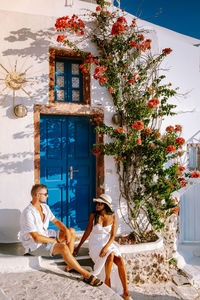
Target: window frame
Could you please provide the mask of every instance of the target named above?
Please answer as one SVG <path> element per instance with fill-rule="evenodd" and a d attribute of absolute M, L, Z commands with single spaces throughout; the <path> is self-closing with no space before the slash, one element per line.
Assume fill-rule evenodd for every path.
<path fill-rule="evenodd" d="M 49 103 L 53 103 L 62 104 L 71 103 L 79 105 L 82 104 L 87 105 L 91 105 L 91 78 L 90 73 L 86 74 L 82 74 L 82 101 L 79 102 L 75 101 L 65 102 L 67 101 L 56 101 L 55 94 L 55 82 L 56 78 L 55 73 L 55 64 L 56 60 L 71 61 L 80 61 L 78 62 L 84 64 L 85 60 L 84 59 L 80 54 L 70 50 L 59 49 L 50 47 L 49 50 Z M 85 58 L 88 54 L 90 53 L 85 53 Z"/>

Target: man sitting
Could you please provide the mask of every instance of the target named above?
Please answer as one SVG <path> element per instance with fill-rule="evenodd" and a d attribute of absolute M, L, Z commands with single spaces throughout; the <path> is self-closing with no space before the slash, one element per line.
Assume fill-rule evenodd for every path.
<path fill-rule="evenodd" d="M 103 283 L 88 272 L 88 271 L 82 268 L 73 256 L 75 237 L 75 230 L 72 228 L 68 228 L 60 221 L 54 216 L 46 202 L 48 195 L 47 190 L 47 186 L 40 184 L 36 184 L 32 187 L 31 192 L 32 200 L 30 204 L 26 207 L 22 213 L 20 223 L 21 228 L 19 238 L 23 245 L 25 249 L 25 254 L 28 253 L 35 256 L 51 256 L 61 254 L 63 258 L 67 265 L 66 269 L 68 270 L 73 269 L 82 274 L 84 278 L 84 282 L 88 283 L 93 286 L 99 286 Z M 60 230 L 48 230 L 49 221 L 50 221 Z"/>

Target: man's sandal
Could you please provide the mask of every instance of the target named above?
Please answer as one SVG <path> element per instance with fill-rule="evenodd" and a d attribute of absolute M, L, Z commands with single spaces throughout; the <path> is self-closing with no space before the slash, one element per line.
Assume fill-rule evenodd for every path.
<path fill-rule="evenodd" d="M 88 278 L 89 279 L 85 278 L 83 280 L 84 282 L 92 286 L 97 287 L 101 286 L 103 283 L 100 279 L 97 278 L 93 281 L 95 282 L 92 282 L 95 277 L 92 275 Z"/>

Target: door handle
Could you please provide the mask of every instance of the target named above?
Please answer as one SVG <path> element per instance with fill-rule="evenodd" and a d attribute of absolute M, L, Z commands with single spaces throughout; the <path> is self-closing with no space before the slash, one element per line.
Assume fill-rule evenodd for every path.
<path fill-rule="evenodd" d="M 73 174 L 74 172 L 78 172 L 80 171 L 76 169 L 74 170 L 73 171 L 73 166 L 70 166 L 70 180 L 74 179 L 73 178 Z"/>

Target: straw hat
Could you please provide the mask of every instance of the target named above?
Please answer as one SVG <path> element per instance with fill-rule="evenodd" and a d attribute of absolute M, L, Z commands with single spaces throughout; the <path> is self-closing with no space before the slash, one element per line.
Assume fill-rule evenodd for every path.
<path fill-rule="evenodd" d="M 112 211 L 111 205 L 112 201 L 112 199 L 109 195 L 105 194 L 102 194 L 98 197 L 100 198 L 95 198 L 94 197 L 93 202 L 98 202 L 107 204 Z"/>

